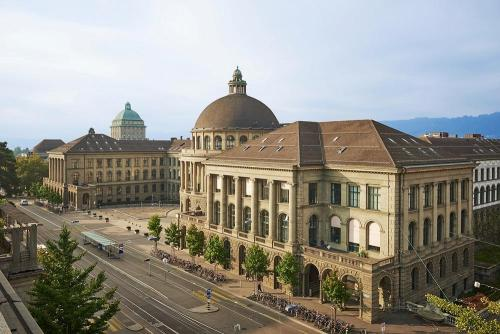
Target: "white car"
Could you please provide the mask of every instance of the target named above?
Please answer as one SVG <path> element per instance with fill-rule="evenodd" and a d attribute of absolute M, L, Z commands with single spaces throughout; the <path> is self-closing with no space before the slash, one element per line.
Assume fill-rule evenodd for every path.
<path fill-rule="evenodd" d="M 27 199 L 22 199 L 20 202 L 20 204 L 21 206 L 25 206 L 29 204 Z"/>

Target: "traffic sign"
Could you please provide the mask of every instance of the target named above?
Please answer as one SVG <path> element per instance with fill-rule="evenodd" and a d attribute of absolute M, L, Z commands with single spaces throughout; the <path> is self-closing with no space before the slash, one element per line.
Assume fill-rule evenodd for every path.
<path fill-rule="evenodd" d="M 211 288 L 208 288 L 206 291 L 206 296 L 209 300 L 211 297 L 212 292 Z"/>

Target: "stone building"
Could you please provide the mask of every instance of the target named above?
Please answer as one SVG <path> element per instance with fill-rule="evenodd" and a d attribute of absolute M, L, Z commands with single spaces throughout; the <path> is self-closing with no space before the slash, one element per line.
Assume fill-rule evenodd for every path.
<path fill-rule="evenodd" d="M 500 140 L 487 139 L 479 134 L 466 135 L 464 138 L 450 137 L 445 132 L 444 135 L 436 136 L 426 136 L 424 139 L 436 147 L 443 150 L 447 150 L 453 154 L 467 159 L 475 163 L 473 182 L 473 195 L 474 227 L 476 236 L 483 240 L 498 241 L 500 235 Z"/>
<path fill-rule="evenodd" d="M 137 112 L 131 109 L 131 105 L 128 101 L 125 105 L 125 109 L 118 113 L 112 122 L 111 129 L 111 137 L 117 140 L 146 140 L 146 127 L 142 119 Z"/>
<path fill-rule="evenodd" d="M 43 159 L 45 160 L 49 157 L 47 152 L 60 146 L 64 144 L 63 140 L 57 139 L 44 139 L 34 146 L 31 153 L 39 156 Z"/>
<path fill-rule="evenodd" d="M 192 131 L 193 146 L 181 154 L 181 224 L 185 227 L 195 223 L 207 236 L 217 234 L 222 238 L 229 255 L 230 264 L 227 269 L 243 276 L 245 272 L 243 264 L 248 247 L 257 243 L 270 254 L 272 274 L 263 283 L 279 288 L 274 270 L 286 251 L 299 257 L 301 264 L 300 286 L 294 293 L 322 299 L 321 284 L 326 275 L 336 270 L 352 292 L 350 306 L 358 308 L 361 319 L 372 321 L 383 317 L 383 313 L 409 301 L 421 302 L 427 292 L 451 297 L 471 288 L 473 281 L 473 242 L 467 237 L 471 232 L 473 164 L 465 159 L 448 154 L 419 139 L 371 120 L 331 122 L 296 122 L 280 128 L 271 111 L 258 102 L 229 103 L 234 95 L 241 99 L 246 93 L 244 86 L 236 88 L 230 84 L 230 94 L 208 106 L 199 117 Z M 254 121 L 269 120 L 256 129 Z M 233 78 L 240 79 L 238 69 Z"/>

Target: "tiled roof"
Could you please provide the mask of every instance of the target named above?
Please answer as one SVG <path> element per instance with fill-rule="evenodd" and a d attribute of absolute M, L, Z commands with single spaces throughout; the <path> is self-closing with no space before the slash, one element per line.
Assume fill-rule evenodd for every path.
<path fill-rule="evenodd" d="M 301 121 L 290 124 L 240 146 L 224 152 L 210 159 L 214 161 L 226 160 L 241 161 L 255 161 L 303 166 L 312 165 L 339 164 L 344 165 L 359 165 L 389 167 L 399 167 L 416 165 L 458 162 L 463 162 L 467 160 L 449 154 L 445 151 L 437 149 L 425 141 L 372 120 L 355 120 L 351 121 L 315 122 L 307 122 Z"/>
<path fill-rule="evenodd" d="M 50 151 L 56 153 L 98 153 L 121 152 L 168 152 L 172 146 L 172 142 L 168 140 L 118 140 L 103 134 L 98 134 L 90 133 Z M 184 144 L 185 145 L 186 140 L 175 140 L 172 149 L 175 151 Z"/>
<path fill-rule="evenodd" d="M 423 137 L 424 140 L 430 143 L 435 147 L 449 152 L 454 155 L 464 157 L 472 160 L 493 159 L 500 159 L 500 140 L 496 139 L 472 138 L 464 138 L 448 137 L 444 138 L 430 137 Z"/>
<path fill-rule="evenodd" d="M 45 153 L 58 147 L 65 144 L 63 140 L 57 139 L 45 139 L 43 140 L 33 147 L 32 151 L 35 153 Z"/>

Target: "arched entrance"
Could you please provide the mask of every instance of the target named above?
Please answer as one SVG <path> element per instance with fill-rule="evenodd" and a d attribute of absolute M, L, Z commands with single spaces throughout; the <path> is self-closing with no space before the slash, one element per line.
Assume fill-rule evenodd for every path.
<path fill-rule="evenodd" d="M 244 264 L 246 256 L 246 250 L 245 246 L 241 245 L 239 247 L 239 253 L 238 257 L 239 261 L 239 275 L 245 275 L 245 271 Z"/>
<path fill-rule="evenodd" d="M 274 267 L 273 265 L 274 271 L 273 269 L 274 275 L 274 289 L 282 289 L 282 285 L 279 281 L 278 278 L 277 267 L 281 261 L 282 260 L 280 256 L 275 256 L 274 261 Z"/>
<path fill-rule="evenodd" d="M 226 260 L 223 267 L 225 268 L 223 269 L 230 269 L 231 265 L 231 247 L 230 242 L 228 239 L 224 239 L 224 248 L 225 260 Z"/>
<path fill-rule="evenodd" d="M 305 289 L 304 294 L 305 296 L 314 297 L 318 297 L 319 299 L 320 291 L 320 287 L 319 272 L 316 266 L 312 264 L 307 264 L 304 271 L 304 275 L 305 283 L 304 285 Z"/>
<path fill-rule="evenodd" d="M 346 275 L 342 277 L 342 280 L 346 286 L 350 294 L 350 297 L 346 304 L 347 307 L 354 308 L 358 307 L 359 309 L 360 299 L 360 294 L 361 290 L 359 284 L 357 280 L 354 276 L 350 275 Z"/>
<path fill-rule="evenodd" d="M 84 209 L 88 209 L 89 207 L 89 195 L 90 194 L 86 193 L 84 195 L 83 193 L 82 200 L 82 204 Z"/>
<path fill-rule="evenodd" d="M 392 306 L 392 288 L 391 279 L 387 276 L 385 276 L 380 280 L 378 288 L 379 296 L 379 307 L 383 310 L 387 310 L 391 308 Z"/>

